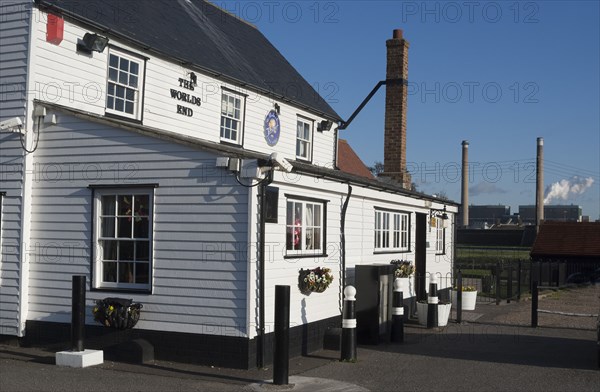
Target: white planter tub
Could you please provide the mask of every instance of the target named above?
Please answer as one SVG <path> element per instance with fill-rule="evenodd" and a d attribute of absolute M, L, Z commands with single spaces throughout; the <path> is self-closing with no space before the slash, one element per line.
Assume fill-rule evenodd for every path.
<path fill-rule="evenodd" d="M 438 304 L 438 326 L 442 327 L 447 325 L 450 313 L 451 308 L 451 304 Z M 418 320 L 419 324 L 427 326 L 427 316 L 428 314 L 427 309 L 428 305 L 427 303 L 417 302 L 417 310 Z"/>
<path fill-rule="evenodd" d="M 462 310 L 475 310 L 477 295 L 477 291 L 462 291 Z M 451 289 L 451 302 L 456 309 L 457 305 L 457 291 Z"/>

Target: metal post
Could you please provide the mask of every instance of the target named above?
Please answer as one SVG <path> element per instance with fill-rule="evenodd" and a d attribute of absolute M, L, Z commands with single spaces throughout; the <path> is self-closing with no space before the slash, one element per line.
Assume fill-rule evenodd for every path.
<path fill-rule="evenodd" d="M 74 275 L 72 278 L 72 310 L 71 333 L 71 350 L 79 352 L 84 351 L 84 337 L 85 315 L 86 285 L 86 276 L 78 276 Z"/>
<path fill-rule="evenodd" d="M 523 265 L 522 260 L 519 260 L 518 262 L 517 281 L 517 302 L 519 302 L 521 298 L 521 294 L 522 286 L 521 288 L 522 280 L 522 269 Z"/>
<path fill-rule="evenodd" d="M 534 329 L 538 327 L 538 282 L 534 281 L 532 285 L 532 298 L 531 319 L 531 325 Z"/>
<path fill-rule="evenodd" d="M 496 305 L 499 305 L 501 300 L 500 297 L 501 297 L 500 292 L 501 294 L 501 268 L 500 263 L 497 263 L 496 266 Z"/>
<path fill-rule="evenodd" d="M 509 303 L 511 302 L 512 294 L 512 287 L 513 271 L 512 264 L 510 264 L 508 270 L 507 290 L 507 303 Z"/>
<path fill-rule="evenodd" d="M 457 308 L 456 312 L 457 316 L 457 323 L 461 323 L 462 321 L 462 294 L 463 290 L 462 279 L 462 272 L 459 270 L 457 274 Z"/>
<path fill-rule="evenodd" d="M 432 273 L 430 277 L 430 282 L 428 299 L 427 316 L 427 329 L 438 327 L 438 301 L 439 303 L 437 288 L 437 279 L 436 275 Z"/>
<path fill-rule="evenodd" d="M 392 334 L 391 338 L 392 342 L 400 343 L 404 342 L 404 316 L 403 293 L 403 285 L 401 279 L 396 279 L 394 282 L 393 305 L 392 316 Z"/>
<path fill-rule="evenodd" d="M 356 328 L 357 324 L 355 315 L 356 289 L 350 285 L 344 289 L 344 304 L 343 309 L 342 332 L 341 361 L 356 361 L 357 355 L 357 351 Z"/>
<path fill-rule="evenodd" d="M 274 327 L 275 339 L 274 355 L 273 374 L 273 381 L 274 385 L 287 385 L 289 381 L 289 325 L 290 303 L 290 286 L 277 285 L 275 288 L 275 323 Z"/>

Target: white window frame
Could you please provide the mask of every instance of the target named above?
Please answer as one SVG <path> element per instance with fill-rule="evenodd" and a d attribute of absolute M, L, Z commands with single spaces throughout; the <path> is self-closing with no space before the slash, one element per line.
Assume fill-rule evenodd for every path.
<path fill-rule="evenodd" d="M 138 57 L 110 46 L 107 57 L 106 92 L 105 109 L 106 113 L 137 120 L 141 119 L 144 79 L 145 61 L 142 57 Z M 115 89 L 121 88 L 133 91 L 133 100 L 125 100 L 123 110 L 116 109 L 116 99 L 120 99 L 116 92 L 113 95 L 111 85 L 115 84 Z M 129 65 L 127 71 L 121 69 L 121 59 L 127 60 L 129 64 L 133 63 L 137 64 L 138 72 L 136 85 L 131 77 L 136 75 L 131 73 L 131 66 Z M 111 65 L 111 56 L 117 56 L 119 64 L 117 68 Z M 133 102 L 133 109 L 132 113 L 128 113 L 125 106 L 127 102 Z M 127 82 L 120 80 L 122 76 L 127 76 Z M 116 71 L 116 80 L 112 80 L 115 76 Z M 126 98 L 126 92 L 123 98 Z"/>
<path fill-rule="evenodd" d="M 313 132 L 314 122 L 304 117 L 299 116 L 297 117 L 296 136 L 296 158 L 301 160 L 308 161 L 312 161 L 313 149 Z M 304 130 L 308 129 L 308 136 L 304 135 L 300 135 L 300 125 Z M 303 155 L 299 149 L 300 145 L 305 145 L 305 154 Z"/>
<path fill-rule="evenodd" d="M 374 224 L 374 248 L 375 252 L 406 252 L 410 251 L 410 214 L 406 212 L 375 209 Z"/>
<path fill-rule="evenodd" d="M 94 289 L 108 289 L 116 291 L 121 290 L 138 290 L 151 292 L 153 275 L 153 246 L 154 202 L 154 188 L 103 188 L 94 190 L 94 259 L 93 264 L 94 280 L 93 278 Z M 115 261 L 110 260 L 105 262 L 116 262 L 116 269 L 117 273 L 116 282 L 104 282 L 104 243 L 109 240 L 117 242 L 117 246 L 124 242 L 133 242 L 134 256 L 137 252 L 136 243 L 143 241 L 147 241 L 149 246 L 148 253 L 148 279 L 147 283 L 129 283 L 119 282 L 119 251 L 117 247 L 116 252 L 117 256 Z M 119 217 L 123 219 L 127 216 L 119 214 L 118 207 L 118 200 L 114 214 L 107 215 L 103 215 L 102 200 L 103 196 L 116 196 L 117 201 L 119 196 L 147 196 L 149 204 L 147 211 L 148 225 L 148 238 L 134 238 L 134 227 L 135 213 L 132 214 L 132 218 L 131 237 L 119 237 L 117 229 L 118 225 Z M 103 218 L 110 218 L 115 217 L 114 236 L 102 237 L 102 222 Z M 136 260 L 135 255 L 133 261 L 125 260 L 124 262 L 135 264 L 133 273 L 135 277 L 135 266 L 136 262 L 145 265 L 146 261 Z"/>
<path fill-rule="evenodd" d="M 298 199 L 294 198 L 286 198 L 286 227 L 285 231 L 286 239 L 286 256 L 324 255 L 326 247 L 325 241 L 326 239 L 326 203 L 323 201 Z M 320 247 L 312 249 L 306 249 L 306 246 L 310 240 L 310 236 L 314 234 L 316 230 L 319 230 L 319 241 Z M 317 206 L 320 210 L 319 219 L 315 222 L 315 211 Z M 296 212 L 299 206 L 301 209 L 300 223 L 297 219 Z M 296 235 L 298 239 L 298 244 L 296 247 L 295 242 Z M 293 216 L 290 221 L 290 206 Z M 312 218 L 308 212 L 312 209 L 313 213 Z M 289 249 L 290 241 L 291 240 L 292 249 Z M 312 221 L 312 225 L 308 224 Z"/>
<path fill-rule="evenodd" d="M 220 140 L 223 142 L 230 143 L 238 145 L 242 145 L 243 135 L 244 130 L 245 96 L 228 90 L 222 90 L 221 101 L 220 124 Z M 237 129 L 231 126 L 226 126 L 227 119 L 231 122 L 237 122 Z M 236 131 L 236 138 L 228 137 L 224 134 L 228 131 L 230 134 Z M 236 101 L 239 101 L 239 108 L 235 108 Z M 234 106 L 231 111 L 229 105 L 233 104 Z M 238 112 L 238 116 L 236 116 L 236 111 Z"/>
<path fill-rule="evenodd" d="M 436 217 L 435 238 L 435 253 L 438 255 L 442 255 L 446 253 L 445 246 L 445 232 L 444 221 L 440 217 Z"/>

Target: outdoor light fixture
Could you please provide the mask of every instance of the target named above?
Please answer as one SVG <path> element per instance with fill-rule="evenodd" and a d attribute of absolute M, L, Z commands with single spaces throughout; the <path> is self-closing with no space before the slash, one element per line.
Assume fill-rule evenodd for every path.
<path fill-rule="evenodd" d="M 446 207 L 445 204 L 442 210 L 435 209 L 431 209 L 430 212 L 430 220 L 431 226 L 435 226 L 435 220 L 436 218 L 440 218 L 442 220 L 443 228 L 447 228 L 449 226 L 450 220 L 448 215 L 446 211 Z"/>
<path fill-rule="evenodd" d="M 320 122 L 319 122 L 317 127 L 317 131 L 322 132 L 326 131 L 330 131 L 333 124 L 333 122 L 329 120 L 324 120 Z"/>
<path fill-rule="evenodd" d="M 90 54 L 94 51 L 102 53 L 106 47 L 108 43 L 108 38 L 101 36 L 97 34 L 86 33 L 82 39 L 78 39 L 77 47 L 77 51 Z"/>
<path fill-rule="evenodd" d="M 279 106 L 276 102 L 274 105 L 274 108 L 277 114 L 280 114 L 280 104 Z"/>
<path fill-rule="evenodd" d="M 193 72 L 191 72 L 189 73 L 190 81 L 192 84 L 192 85 L 197 86 L 197 77 L 195 73 Z"/>

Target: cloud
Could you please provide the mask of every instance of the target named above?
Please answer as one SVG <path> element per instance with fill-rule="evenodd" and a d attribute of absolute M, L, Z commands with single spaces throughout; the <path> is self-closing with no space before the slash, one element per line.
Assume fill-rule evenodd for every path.
<path fill-rule="evenodd" d="M 574 176 L 569 179 L 564 179 L 547 186 L 545 192 L 544 204 L 548 204 L 552 201 L 557 199 L 568 200 L 570 197 L 583 194 L 586 190 L 590 188 L 594 182 L 594 179 L 590 177 L 584 178 L 578 176 Z"/>
<path fill-rule="evenodd" d="M 496 186 L 495 184 L 487 182 L 483 182 L 473 186 L 469 188 L 470 195 L 476 196 L 482 194 L 503 194 L 508 192 L 503 189 Z"/>

